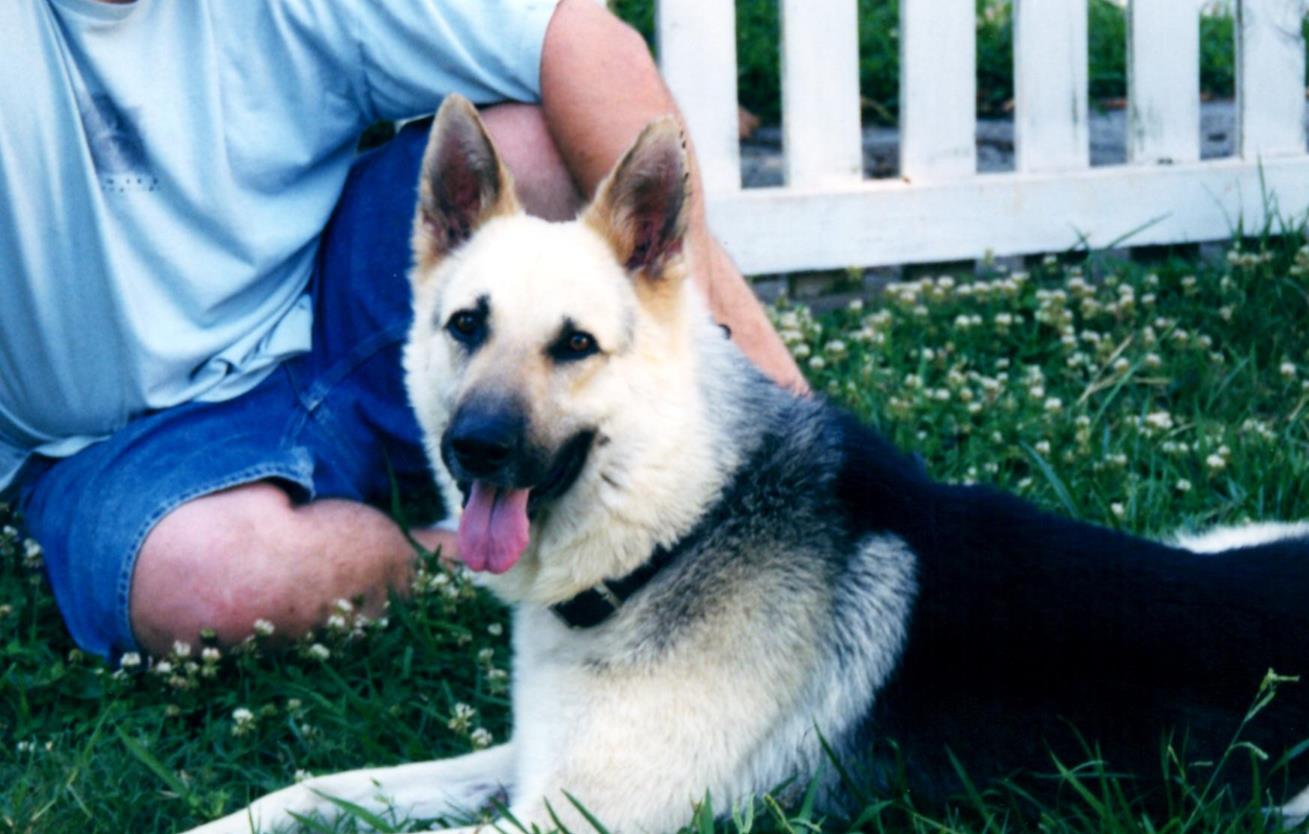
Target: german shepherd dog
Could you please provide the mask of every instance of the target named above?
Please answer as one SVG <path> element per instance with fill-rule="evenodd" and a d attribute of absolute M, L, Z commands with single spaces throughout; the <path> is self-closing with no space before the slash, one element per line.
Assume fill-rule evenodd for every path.
<path fill-rule="evenodd" d="M 1055 516 L 989 488 L 934 483 L 915 460 L 831 405 L 782 390 L 760 375 L 715 325 L 687 276 L 688 162 L 682 135 L 671 117 L 647 126 L 576 221 L 558 224 L 526 216 L 490 139 L 469 102 L 452 96 L 437 114 L 425 158 L 413 236 L 415 320 L 405 359 L 408 387 L 447 506 L 461 507 L 458 557 L 514 608 L 513 738 L 507 744 L 454 759 L 322 777 L 274 794 L 202 831 L 269 830 L 301 814 L 334 811 L 329 796 L 422 819 L 480 807 L 499 794 L 517 824 L 590 830 L 579 804 L 617 833 L 675 831 L 707 791 L 721 809 L 780 786 L 817 787 L 819 800 L 839 812 L 848 795 L 837 772 L 859 773 L 875 786 L 907 790 L 921 803 L 943 802 L 961 788 L 961 772 L 977 784 L 1099 759 L 1109 771 L 1136 776 L 1145 792 L 1164 788 L 1163 745 L 1172 745 L 1178 767 L 1221 759 L 1271 669 L 1282 675 L 1309 674 L 1309 524 L 1226 531 L 1183 547 L 1149 541 Z M 1291 798 L 1309 783 L 1309 755 L 1292 755 L 1309 734 L 1309 686 L 1285 686 L 1243 735 L 1281 765 L 1256 798 L 1247 755 L 1215 775 L 1238 796 L 1301 815 L 1309 803 Z"/>

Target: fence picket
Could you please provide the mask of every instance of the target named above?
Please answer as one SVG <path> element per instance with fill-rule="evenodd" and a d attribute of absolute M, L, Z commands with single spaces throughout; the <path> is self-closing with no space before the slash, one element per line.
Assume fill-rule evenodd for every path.
<path fill-rule="evenodd" d="M 1300 27 L 1304 10 L 1303 0 L 1239 0 L 1237 11 L 1237 96 L 1239 154 L 1247 160 L 1304 153 L 1306 148 L 1304 127 L 1305 87 L 1305 46 Z"/>
<path fill-rule="evenodd" d="M 782 34 L 781 53 L 783 120 L 786 180 L 789 186 L 811 186 L 861 180 L 863 174 L 860 112 L 857 13 L 855 0 L 782 0 L 780 9 Z"/>
<path fill-rule="evenodd" d="M 656 33 L 661 71 L 669 86 L 676 92 L 678 103 L 686 121 L 700 162 L 702 179 L 706 193 L 729 193 L 740 189 L 740 158 L 736 71 L 735 8 L 732 0 L 658 0 L 656 17 Z"/>
<path fill-rule="evenodd" d="M 976 8 L 974 0 L 900 0 L 901 75 L 900 80 L 900 174 L 911 181 L 922 182 L 971 176 L 976 173 Z"/>
<path fill-rule="evenodd" d="M 1082 169 L 1089 165 L 1088 98 L 1088 19 L 1087 0 L 1014 0 L 1015 164 L 1020 172 L 1050 172 Z"/>
<path fill-rule="evenodd" d="M 1199 6 L 1196 0 L 1131 0 L 1128 9 L 1128 115 L 1127 150 L 1128 160 L 1135 163 L 1190 162 L 1200 159 L 1199 38 Z"/>

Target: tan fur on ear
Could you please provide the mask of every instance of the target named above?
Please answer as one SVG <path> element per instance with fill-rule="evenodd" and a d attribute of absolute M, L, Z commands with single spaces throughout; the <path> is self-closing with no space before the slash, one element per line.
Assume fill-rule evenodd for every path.
<path fill-rule="evenodd" d="M 665 116 L 647 125 L 614 169 L 602 183 L 593 202 L 585 211 L 582 219 L 608 241 L 618 260 L 633 276 L 675 284 L 685 271 L 680 267 L 685 241 L 690 207 L 689 168 L 685 139 L 677 121 L 672 116 Z"/>
<path fill-rule="evenodd" d="M 425 275 L 434 265 L 469 238 L 483 224 L 494 217 L 511 215 L 520 212 L 512 177 L 505 166 L 474 106 L 462 96 L 453 93 L 445 99 L 434 120 L 424 155 L 418 188 L 419 196 L 411 240 L 417 276 Z"/>

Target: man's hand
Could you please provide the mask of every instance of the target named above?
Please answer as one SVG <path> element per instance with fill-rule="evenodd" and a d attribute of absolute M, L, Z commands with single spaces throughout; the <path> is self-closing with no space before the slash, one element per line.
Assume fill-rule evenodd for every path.
<path fill-rule="evenodd" d="M 589 195 L 647 123 L 669 112 L 682 119 L 641 37 L 594 0 L 562 0 L 547 30 L 541 65 L 542 106 L 549 130 L 582 194 Z M 707 297 L 712 315 L 731 330 L 733 340 L 764 372 L 783 385 L 799 391 L 808 390 L 802 375 L 770 324 L 749 286 L 708 229 L 696 162 L 692 152 L 692 203 L 691 256 L 696 268 L 693 277 Z"/>

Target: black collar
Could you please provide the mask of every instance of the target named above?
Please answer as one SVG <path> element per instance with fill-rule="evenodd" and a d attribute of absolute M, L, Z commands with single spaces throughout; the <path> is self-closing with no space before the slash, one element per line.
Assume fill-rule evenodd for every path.
<path fill-rule="evenodd" d="M 592 628 L 606 621 L 629 599 L 641 590 L 665 567 L 672 562 L 678 550 L 659 547 L 646 562 L 627 575 L 618 579 L 602 581 L 595 586 L 550 608 L 569 628 L 576 629 Z"/>

